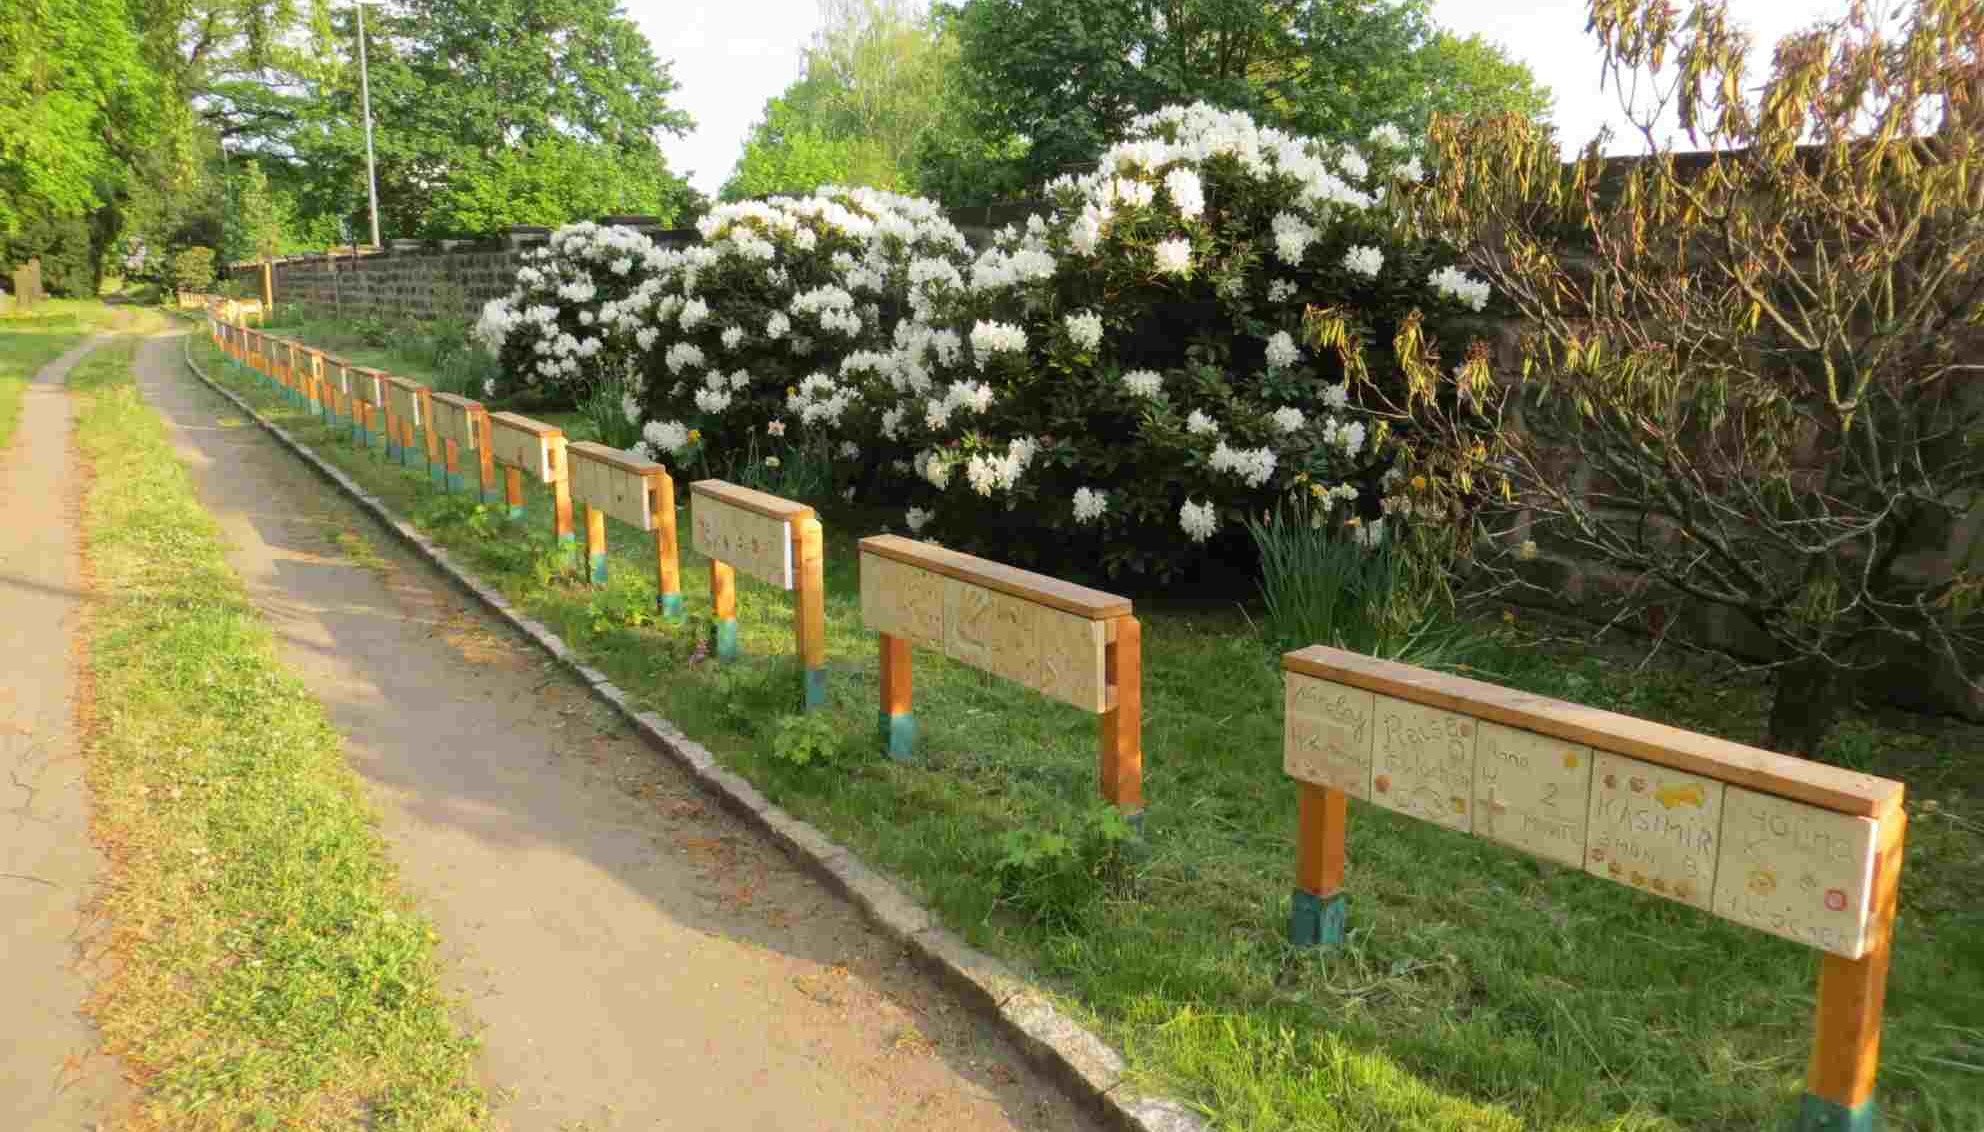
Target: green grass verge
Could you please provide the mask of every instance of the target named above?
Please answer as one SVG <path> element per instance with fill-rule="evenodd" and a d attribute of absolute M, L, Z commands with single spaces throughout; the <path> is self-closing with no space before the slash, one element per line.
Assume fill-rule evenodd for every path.
<path fill-rule="evenodd" d="M 783 805 L 910 883 L 946 922 L 983 948 L 1026 964 L 1128 1054 L 1134 1074 L 1198 1103 L 1221 1129 L 1760 1129 L 1787 1123 L 1804 1085 L 1818 955 L 1678 906 L 1367 806 L 1353 806 L 1349 874 L 1351 942 L 1336 955 L 1296 952 L 1283 942 L 1293 868 L 1294 788 L 1282 772 L 1278 660 L 1241 610 L 1138 605 L 1144 622 L 1147 852 L 1042 884 L 1016 886 L 998 862 L 1059 832 L 1078 842 L 1094 787 L 1094 719 L 923 651 L 914 662 L 921 761 L 901 766 L 875 754 L 876 643 L 861 627 L 853 539 L 878 528 L 880 515 L 827 507 L 830 703 L 824 718 L 843 754 L 800 767 L 777 756 L 798 691 L 787 596 L 741 581 L 742 662 L 719 668 L 698 645 L 708 623 L 653 624 L 650 543 L 615 523 L 610 586 L 597 592 L 555 574 L 547 499 L 534 491 L 521 529 L 349 445 L 263 392 L 197 340 L 200 362 L 431 534 L 638 698 L 674 721 Z M 1828 757 L 1909 781 L 1915 807 L 1887 1016 L 1881 1095 L 1889 1129 L 1971 1131 L 1984 1126 L 1984 822 L 1977 798 L 1984 729 L 1913 718 L 1855 715 L 1841 726 Z M 1516 686 L 1753 742 L 1764 690 L 1757 680 L 1705 662 L 1655 664 L 1644 670 L 1492 619 L 1479 673 Z M 688 609 L 708 614 L 706 572 L 692 554 L 684 564 Z"/>
<path fill-rule="evenodd" d="M 102 907 L 110 926 L 114 973 L 95 993 L 91 1008 L 113 1050 L 144 1085 L 144 1126 L 175 1129 L 466 1129 L 483 1127 L 487 1105 L 470 1072 L 474 1044 L 459 1031 L 438 982 L 434 932 L 398 889 L 380 835 L 323 709 L 276 659 L 272 639 L 223 557 L 217 528 L 198 503 L 157 416 L 140 401 L 130 376 L 131 338 L 101 347 L 70 376 L 78 399 L 77 445 L 94 469 L 84 508 L 84 530 L 95 595 L 87 628 L 93 695 L 88 736 L 96 831 L 113 859 Z"/>
<path fill-rule="evenodd" d="M 41 367 L 53 361 L 100 326 L 120 313 L 102 304 L 77 300 L 49 300 L 29 312 L 0 314 L 0 449 L 6 448 L 18 423 L 26 384 Z"/>

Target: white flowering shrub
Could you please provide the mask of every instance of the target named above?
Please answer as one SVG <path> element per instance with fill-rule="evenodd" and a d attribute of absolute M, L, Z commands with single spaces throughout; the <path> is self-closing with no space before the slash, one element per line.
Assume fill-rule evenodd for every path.
<path fill-rule="evenodd" d="M 1365 151 L 1290 137 L 1241 115 L 1200 105 L 1149 114 L 1085 176 L 1051 184 L 1052 212 L 1001 234 L 961 277 L 929 286 L 893 333 L 896 400 L 879 414 L 883 441 L 906 447 L 904 504 L 911 529 L 1010 561 L 1100 564 L 1106 573 L 1165 577 L 1194 570 L 1208 558 L 1249 559 L 1245 520 L 1297 492 L 1361 542 L 1381 538 L 1386 515 L 1410 504 L 1399 488 L 1409 464 L 1389 423 L 1405 396 L 1399 369 L 1362 350 L 1362 343 L 1390 344 L 1409 325 L 1418 344 L 1484 305 L 1487 288 L 1454 269 L 1447 250 L 1401 238 L 1383 204 L 1396 179 L 1422 175 L 1397 130 L 1376 133 Z"/>
<path fill-rule="evenodd" d="M 644 441 L 652 455 L 680 465 L 697 460 L 720 475 L 731 471 L 770 430 L 816 457 L 858 467 L 879 427 L 878 405 L 895 395 L 893 332 L 925 288 L 955 280 L 969 261 L 965 239 L 932 202 L 866 189 L 825 188 L 811 196 L 729 204 L 714 209 L 701 222 L 702 245 L 660 254 L 654 275 L 609 312 L 614 333 L 629 344 L 641 375 Z"/>
<path fill-rule="evenodd" d="M 646 236 L 630 228 L 582 222 L 557 229 L 544 246 L 525 254 L 509 296 L 486 303 L 472 334 L 501 364 L 501 376 L 490 381 L 481 392 L 484 396 L 572 402 L 583 401 L 603 379 L 620 380 L 626 372 L 630 351 L 609 334 L 608 318 L 615 307 L 652 278 L 664 253 Z"/>

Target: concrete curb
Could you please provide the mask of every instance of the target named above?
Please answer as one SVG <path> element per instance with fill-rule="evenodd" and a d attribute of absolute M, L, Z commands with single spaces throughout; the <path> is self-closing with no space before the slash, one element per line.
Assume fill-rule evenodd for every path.
<path fill-rule="evenodd" d="M 1135 1092 L 1124 1082 L 1126 1063 L 1115 1049 L 1064 1013 L 1003 963 L 970 947 L 892 881 L 814 827 L 770 802 L 749 781 L 726 769 L 703 747 L 656 713 L 642 710 L 601 672 L 583 663 L 565 642 L 545 626 L 521 614 L 506 598 L 456 565 L 448 554 L 352 479 L 204 372 L 190 355 L 191 332 L 181 343 L 186 368 L 362 507 L 422 557 L 577 675 L 597 697 L 612 705 L 652 748 L 673 760 L 730 811 L 769 835 L 787 854 L 851 902 L 974 1010 L 999 1024 L 1014 1044 L 1114 1127 L 1132 1132 L 1202 1132 L 1209 1127 L 1197 1113 L 1169 1097 Z"/>

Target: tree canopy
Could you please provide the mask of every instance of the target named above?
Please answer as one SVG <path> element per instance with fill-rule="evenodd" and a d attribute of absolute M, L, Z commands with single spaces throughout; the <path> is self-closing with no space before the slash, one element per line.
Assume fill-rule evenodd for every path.
<path fill-rule="evenodd" d="M 1423 126 L 1435 110 L 1541 112 L 1548 102 L 1526 69 L 1483 40 L 1437 33 L 1428 16 L 1429 0 L 1171 0 L 1141 4 L 1114 0 L 966 0 L 947 9 L 957 28 L 964 85 L 983 133 L 1028 138 L 1023 176 L 1036 183 L 1089 162 L 1132 118 L 1166 104 L 1203 101 L 1255 115 L 1309 136 L 1359 138 L 1378 125 Z"/>

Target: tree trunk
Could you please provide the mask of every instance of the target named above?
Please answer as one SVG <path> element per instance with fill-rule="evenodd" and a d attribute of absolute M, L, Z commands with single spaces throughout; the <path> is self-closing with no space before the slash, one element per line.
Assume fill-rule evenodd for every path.
<path fill-rule="evenodd" d="M 1777 669 L 1765 744 L 1771 750 L 1815 759 L 1839 714 L 1839 697 L 1845 691 L 1839 687 L 1838 670 L 1823 659 L 1804 659 Z"/>

